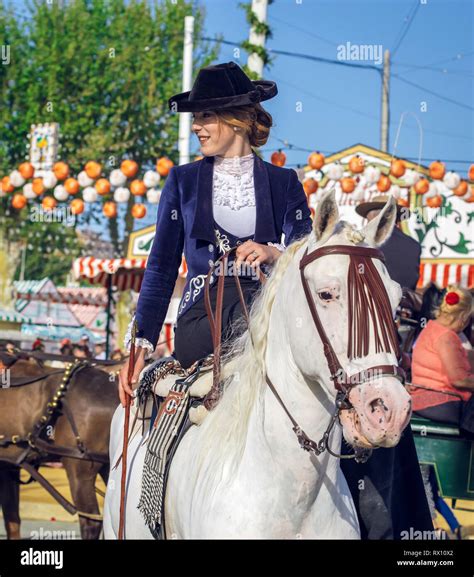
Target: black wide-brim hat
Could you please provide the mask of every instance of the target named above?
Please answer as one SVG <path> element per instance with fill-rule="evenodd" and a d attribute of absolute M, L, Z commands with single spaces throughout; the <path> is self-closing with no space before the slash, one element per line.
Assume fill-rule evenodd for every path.
<path fill-rule="evenodd" d="M 375 197 L 370 201 L 362 202 L 355 207 L 355 212 L 366 219 L 368 213 L 373 210 L 380 210 L 384 208 L 386 204 L 391 198 L 387 195 L 380 195 Z M 397 203 L 397 218 L 399 221 L 402 217 L 406 218 L 411 214 L 408 208 L 403 207 Z"/>
<path fill-rule="evenodd" d="M 234 61 L 221 64 L 204 67 L 200 69 L 191 91 L 176 94 L 168 100 L 170 110 L 177 112 L 194 112 L 254 104 L 274 97 L 278 92 L 276 83 L 272 81 L 260 80 L 252 81 Z"/>

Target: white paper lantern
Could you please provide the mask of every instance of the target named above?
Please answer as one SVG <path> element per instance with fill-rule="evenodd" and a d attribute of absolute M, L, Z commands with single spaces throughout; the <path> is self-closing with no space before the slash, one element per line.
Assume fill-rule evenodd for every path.
<path fill-rule="evenodd" d="M 112 186 L 117 187 L 123 186 L 126 182 L 127 178 L 120 169 L 115 169 L 110 172 L 109 180 Z"/>
<path fill-rule="evenodd" d="M 53 194 L 56 199 L 57 200 L 61 202 L 67 200 L 69 196 L 69 194 L 63 185 L 59 185 L 55 187 Z"/>
<path fill-rule="evenodd" d="M 344 173 L 344 169 L 342 165 L 338 163 L 334 163 L 328 167 L 328 169 L 326 173 L 329 179 L 333 180 L 337 180 L 341 179 Z"/>
<path fill-rule="evenodd" d="M 55 187 L 58 181 L 58 180 L 53 171 L 48 171 L 44 173 L 43 178 L 43 183 L 46 189 L 50 189 Z"/>
<path fill-rule="evenodd" d="M 97 200 L 98 194 L 95 188 L 90 186 L 84 189 L 82 193 L 84 201 L 87 202 L 94 202 Z"/>
<path fill-rule="evenodd" d="M 161 190 L 155 189 L 153 188 L 148 190 L 146 194 L 148 202 L 152 204 L 155 204 L 159 202 L 161 194 Z"/>
<path fill-rule="evenodd" d="M 411 169 L 407 169 L 403 177 L 402 177 L 407 186 L 412 186 L 421 178 L 419 174 L 415 171 Z"/>
<path fill-rule="evenodd" d="M 147 188 L 151 188 L 156 187 L 159 183 L 161 178 L 159 173 L 155 171 L 151 170 L 148 170 L 145 174 L 143 178 L 144 183 Z"/>
<path fill-rule="evenodd" d="M 460 183 L 461 179 L 459 175 L 456 173 L 451 171 L 446 173 L 443 180 L 444 183 L 448 189 L 452 190 L 458 187 Z"/>
<path fill-rule="evenodd" d="M 368 184 L 373 184 L 377 183 L 380 178 L 381 173 L 379 168 L 370 165 L 366 167 L 364 171 L 364 175 L 366 179 Z"/>
<path fill-rule="evenodd" d="M 428 192 L 424 195 L 427 198 L 442 195 L 446 192 L 446 189 L 443 183 L 439 180 L 431 182 L 430 183 Z"/>
<path fill-rule="evenodd" d="M 24 185 L 23 189 L 23 193 L 26 198 L 30 200 L 36 198 L 37 195 L 34 192 L 32 183 L 28 183 Z"/>
<path fill-rule="evenodd" d="M 79 184 L 82 188 L 89 187 L 94 183 L 94 179 L 90 178 L 85 171 L 82 171 L 78 174 L 77 179 L 79 183 Z"/>
<path fill-rule="evenodd" d="M 114 195 L 114 200 L 119 203 L 128 201 L 130 197 L 130 190 L 127 188 L 123 187 L 119 187 L 115 190 Z"/>
<path fill-rule="evenodd" d="M 15 187 L 15 188 L 23 186 L 25 182 L 25 180 L 21 174 L 18 170 L 14 170 L 10 175 L 10 181 L 11 185 Z"/>

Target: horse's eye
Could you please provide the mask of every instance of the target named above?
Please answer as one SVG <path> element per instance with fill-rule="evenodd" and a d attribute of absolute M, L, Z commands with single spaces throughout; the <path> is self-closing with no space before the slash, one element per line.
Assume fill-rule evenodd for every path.
<path fill-rule="evenodd" d="M 333 296 L 332 293 L 331 293 L 327 291 L 322 291 L 318 293 L 319 298 L 324 301 L 327 301 L 332 300 Z"/>

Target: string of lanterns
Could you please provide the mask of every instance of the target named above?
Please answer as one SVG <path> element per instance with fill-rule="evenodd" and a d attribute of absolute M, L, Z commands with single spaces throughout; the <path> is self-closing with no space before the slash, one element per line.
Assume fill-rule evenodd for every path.
<path fill-rule="evenodd" d="M 104 174 L 103 166 L 95 161 L 88 161 L 76 177 L 71 175 L 69 165 L 62 161 L 56 162 L 50 171 L 36 171 L 31 162 L 24 162 L 9 174 L 1 179 L 0 196 L 11 195 L 11 206 L 19 211 L 26 207 L 29 201 L 40 201 L 44 211 L 51 211 L 60 203 L 67 203 L 73 215 L 78 215 L 84 212 L 86 203 L 94 203 L 103 198 L 102 212 L 107 218 L 117 217 L 117 204 L 127 203 L 132 195 L 138 200 L 132 206 L 132 216 L 137 219 L 144 218 L 148 210 L 142 200 L 146 199 L 151 204 L 157 204 L 162 193 L 158 188 L 160 181 L 168 175 L 174 163 L 168 157 L 162 157 L 156 161 L 156 170 L 147 170 L 142 178 L 138 178 L 139 166 L 136 161 L 128 159 L 122 161 L 119 168 L 112 169 L 107 178 Z"/>
<path fill-rule="evenodd" d="M 380 193 L 392 193 L 399 205 L 406 206 L 410 205 L 408 199 L 401 197 L 401 189 L 405 188 L 416 195 L 422 197 L 427 206 L 433 208 L 441 207 L 443 203 L 443 197 L 450 193 L 469 203 L 474 202 L 474 163 L 470 167 L 465 180 L 455 171 L 447 171 L 444 163 L 440 161 L 432 162 L 429 167 L 427 176 L 423 177 L 420 173 L 407 167 L 407 163 L 403 159 L 393 158 L 389 167 L 370 163 L 358 155 L 352 156 L 346 165 L 335 161 L 327 166 L 325 156 L 319 152 L 312 152 L 308 158 L 308 164 L 311 168 L 320 172 L 321 177 L 319 181 L 312 177 L 303 180 L 303 187 L 307 196 L 314 194 L 330 180 L 338 182 L 343 193 L 348 194 L 356 193 L 354 200 L 363 200 L 363 189 L 375 185 Z M 271 163 L 277 166 L 284 166 L 286 162 L 286 155 L 281 149 L 271 154 Z M 325 173 L 321 170 L 326 165 Z"/>

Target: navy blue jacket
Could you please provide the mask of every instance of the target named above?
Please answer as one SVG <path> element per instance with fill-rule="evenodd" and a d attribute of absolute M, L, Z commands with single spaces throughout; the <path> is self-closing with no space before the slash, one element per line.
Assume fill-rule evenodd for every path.
<path fill-rule="evenodd" d="M 402 232 L 399 228 L 395 227 L 389 239 L 380 247 L 385 257 L 385 263 L 389 274 L 392 279 L 400 284 L 402 288 L 408 288 L 415 291 L 418 281 L 420 268 L 421 246 L 416 240 Z"/>
<path fill-rule="evenodd" d="M 197 161 L 172 168 L 163 188 L 158 208 L 156 231 L 140 292 L 136 314 L 138 331 L 137 337 L 144 338 L 156 346 L 176 281 L 183 251 L 188 269 L 187 280 L 178 312 L 178 319 L 196 302 L 203 296 L 204 279 L 210 268 L 210 261 L 214 262 L 220 255 L 213 215 L 212 192 L 214 156 L 209 156 Z M 262 160 L 254 152 L 254 180 L 256 204 L 256 227 L 253 241 L 263 244 L 268 242 L 281 243 L 284 232 L 286 246 L 296 239 L 310 233 L 312 222 L 304 190 L 294 170 L 275 166 Z"/>

